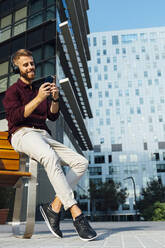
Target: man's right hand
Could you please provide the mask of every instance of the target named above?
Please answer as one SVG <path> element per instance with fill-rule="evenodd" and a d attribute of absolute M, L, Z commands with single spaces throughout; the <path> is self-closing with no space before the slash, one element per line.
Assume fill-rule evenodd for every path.
<path fill-rule="evenodd" d="M 47 98 L 50 94 L 51 93 L 50 88 L 51 90 L 51 84 L 47 82 L 45 83 L 44 83 L 40 86 L 37 97 L 41 102 Z"/>

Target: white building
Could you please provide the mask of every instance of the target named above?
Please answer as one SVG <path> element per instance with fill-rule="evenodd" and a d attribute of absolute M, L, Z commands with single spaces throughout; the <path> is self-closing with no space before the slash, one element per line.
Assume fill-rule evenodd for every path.
<path fill-rule="evenodd" d="M 122 186 L 128 188 L 129 198 L 127 202 L 130 206 L 129 213 L 133 210 L 134 195 L 133 184 L 133 178 L 136 186 L 136 193 L 138 197 L 141 187 L 145 187 L 148 180 L 158 178 L 165 184 L 165 109 L 164 111 L 165 98 L 165 27 L 153 28 L 104 32 L 90 34 L 88 38 L 90 47 L 91 59 L 88 64 L 93 88 L 88 91 L 94 118 L 89 122 L 90 134 L 93 139 L 94 151 L 90 153 L 90 179 L 97 183 L 100 180 L 104 181 L 110 178 L 122 183 Z M 129 180 L 122 180 L 128 177 L 133 177 L 132 182 Z"/>

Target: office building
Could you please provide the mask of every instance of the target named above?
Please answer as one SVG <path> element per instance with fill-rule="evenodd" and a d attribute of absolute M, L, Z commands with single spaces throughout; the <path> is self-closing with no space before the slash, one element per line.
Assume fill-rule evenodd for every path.
<path fill-rule="evenodd" d="M 34 83 L 37 88 L 48 75 L 57 75 L 57 83 L 60 88 L 61 95 L 60 100 L 61 115 L 56 123 L 48 122 L 50 128 L 54 137 L 59 141 L 71 147 L 80 153 L 86 155 L 86 151 L 92 149 L 92 144 L 86 126 L 87 119 L 92 117 L 92 112 L 89 103 L 86 89 L 91 87 L 91 83 L 88 70 L 87 62 L 90 58 L 87 36 L 89 29 L 87 16 L 88 4 L 88 0 L 27 0 L 0 0 L 0 131 L 7 131 L 7 126 L 2 100 L 8 87 L 14 83 L 19 76 L 12 73 L 11 66 L 11 57 L 14 52 L 21 48 L 26 48 L 32 51 L 35 59 L 36 69 L 36 77 Z M 53 190 L 49 184 L 44 171 L 40 165 L 38 173 L 39 184 L 38 188 L 37 205 L 44 201 L 51 201 L 53 194 Z M 77 191 L 79 196 L 88 194 L 88 173 L 81 181 Z M 87 208 L 87 201 L 82 204 Z"/>
<path fill-rule="evenodd" d="M 135 200 L 134 193 L 139 196 L 142 187 L 145 187 L 147 182 L 152 179 L 158 179 L 165 185 L 165 113 L 164 108 L 165 98 L 164 94 L 165 90 L 165 74 L 164 70 L 165 56 L 165 27 L 160 27 L 156 28 L 152 28 L 91 33 L 88 37 L 91 55 L 91 60 L 88 64 L 92 83 L 92 88 L 88 90 L 89 96 L 94 118 L 90 120 L 89 125 L 90 133 L 94 146 L 94 152 L 89 152 L 90 162 L 90 180 L 96 183 L 108 180 L 112 178 L 117 182 L 121 182 L 123 187 L 128 187 L 129 196 L 125 205 L 120 207 L 118 213 L 123 214 L 135 214 L 134 208 Z M 134 192 L 133 181 L 134 179 L 136 192 Z"/>

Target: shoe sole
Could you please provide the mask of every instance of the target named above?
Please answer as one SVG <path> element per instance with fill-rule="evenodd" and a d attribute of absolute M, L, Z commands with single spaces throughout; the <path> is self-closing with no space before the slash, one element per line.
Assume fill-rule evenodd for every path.
<path fill-rule="evenodd" d="M 55 237 L 62 239 L 61 238 L 63 237 L 61 237 L 53 231 L 51 227 L 47 217 L 43 208 L 42 207 L 41 205 L 40 207 L 40 211 L 49 229 Z"/>
<path fill-rule="evenodd" d="M 90 241 L 91 241 L 97 238 L 98 235 L 95 236 L 90 239 L 87 239 L 81 238 L 75 227 L 74 227 L 76 232 L 81 240 L 83 241 L 87 241 L 85 242 Z"/>

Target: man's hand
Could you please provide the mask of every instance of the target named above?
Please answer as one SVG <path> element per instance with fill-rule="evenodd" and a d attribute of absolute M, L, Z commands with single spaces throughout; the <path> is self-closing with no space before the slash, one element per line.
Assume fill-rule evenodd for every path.
<path fill-rule="evenodd" d="M 51 82 L 51 89 L 50 87 L 51 94 L 54 100 L 57 100 L 59 97 L 59 90 L 54 81 L 52 84 Z"/>
<path fill-rule="evenodd" d="M 40 88 L 39 89 L 37 97 L 39 98 L 41 102 L 47 98 L 50 94 L 51 92 L 51 84 L 47 82 L 43 84 L 42 84 Z"/>

